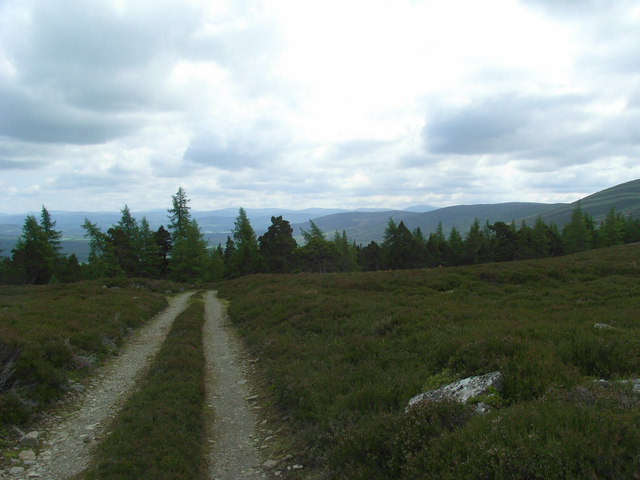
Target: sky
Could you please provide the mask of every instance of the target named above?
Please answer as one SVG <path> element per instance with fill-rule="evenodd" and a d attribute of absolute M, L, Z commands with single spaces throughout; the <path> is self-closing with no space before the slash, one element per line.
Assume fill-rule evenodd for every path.
<path fill-rule="evenodd" d="M 182 185 L 195 211 L 229 207 L 330 208 L 399 208 L 422 204 L 437 206 L 508 202 L 570 202 L 608 187 L 640 178 L 640 3 L 626 0 L 322 0 L 151 0 L 1 0 L 0 5 L 0 213 L 17 213 L 40 210 L 119 211 L 126 203 L 132 211 L 171 207 L 171 198 Z"/>

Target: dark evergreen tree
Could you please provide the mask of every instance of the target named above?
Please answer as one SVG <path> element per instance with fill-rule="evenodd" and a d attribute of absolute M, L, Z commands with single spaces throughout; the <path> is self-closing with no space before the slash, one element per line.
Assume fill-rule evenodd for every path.
<path fill-rule="evenodd" d="M 59 256 L 62 248 L 61 245 L 62 232 L 55 230 L 56 222 L 52 220 L 53 219 L 43 204 L 41 214 L 40 225 L 45 235 L 45 237 L 55 256 Z"/>
<path fill-rule="evenodd" d="M 390 219 L 386 230 L 382 247 L 383 251 L 383 262 L 384 268 L 393 269 L 404 269 L 415 268 L 420 265 L 421 257 L 421 250 L 419 245 L 412 234 L 402 221 L 397 225 Z"/>
<path fill-rule="evenodd" d="M 159 278 L 166 278 L 168 274 L 168 270 L 169 258 L 172 247 L 171 238 L 171 234 L 161 225 L 154 234 L 154 240 L 157 246 L 157 251 L 159 256 L 158 269 Z"/>
<path fill-rule="evenodd" d="M 360 249 L 359 254 L 359 264 L 363 270 L 368 271 L 375 271 L 380 269 L 382 264 L 382 249 L 375 241 L 371 241 L 366 247 Z"/>
<path fill-rule="evenodd" d="M 240 276 L 259 272 L 263 270 L 263 259 L 258 244 L 257 238 L 244 209 L 240 207 L 238 215 L 234 223 L 233 237 L 236 250 L 231 260 L 231 276 Z"/>
<path fill-rule="evenodd" d="M 337 271 L 354 271 L 358 269 L 357 256 L 357 251 L 354 244 L 350 243 L 346 234 L 346 231 L 343 230 L 342 234 L 339 234 L 336 230 L 333 242 L 337 251 L 339 256 L 338 260 Z"/>
<path fill-rule="evenodd" d="M 582 210 L 579 202 L 578 202 L 572 213 L 571 219 L 565 226 L 563 230 L 563 239 L 566 253 L 570 254 L 585 250 L 591 247 L 592 235 L 589 230 L 589 222 Z"/>
<path fill-rule="evenodd" d="M 321 273 L 325 273 L 338 271 L 340 263 L 340 254 L 337 250 L 336 245 L 332 242 L 327 241 L 324 234 L 316 224 L 310 220 L 310 225 L 309 230 L 300 229 L 306 244 L 294 251 L 294 255 L 300 268 L 304 271 Z"/>
<path fill-rule="evenodd" d="M 612 207 L 603 221 L 598 232 L 598 247 L 606 247 L 621 244 L 624 240 L 624 232 L 625 222 L 621 215 L 615 213 L 614 207 Z"/>
<path fill-rule="evenodd" d="M 271 216 L 271 224 L 265 233 L 258 238 L 260 251 L 265 260 L 268 272 L 277 273 L 284 273 L 290 271 L 293 266 L 293 252 L 297 248 L 297 244 L 293 236 L 293 230 L 288 221 L 283 220 L 282 216 L 275 217 Z"/>
<path fill-rule="evenodd" d="M 89 245 L 90 249 L 87 266 L 83 270 L 84 274 L 89 278 L 97 278 L 114 276 L 121 272 L 118 268 L 112 249 L 110 248 L 107 235 L 98 228 L 96 223 L 90 222 L 86 217 L 82 227 L 85 231 L 84 236 L 89 238 Z"/>
<path fill-rule="evenodd" d="M 447 265 L 453 266 L 457 266 L 464 263 L 464 243 L 461 236 L 455 227 L 452 228 L 449 235 L 448 241 L 447 256 Z"/>
<path fill-rule="evenodd" d="M 169 278 L 174 281 L 179 282 L 199 282 L 206 278 L 208 274 L 207 269 L 208 265 L 207 242 L 204 238 L 196 221 L 191 219 L 188 224 L 182 227 L 182 234 L 176 236 L 173 244 L 172 253 L 169 262 Z"/>
<path fill-rule="evenodd" d="M 156 240 L 156 236 L 155 232 L 151 231 L 149 224 L 145 216 L 141 220 L 136 232 L 138 253 L 137 254 L 138 266 L 136 274 L 148 278 L 159 278 L 161 275 L 161 265 L 164 259 L 166 259 L 166 254 L 162 253 Z"/>
<path fill-rule="evenodd" d="M 232 238 L 228 235 L 225 245 L 224 254 L 223 258 L 226 270 L 224 275 L 228 277 L 233 276 L 233 259 L 236 253 L 236 249 L 235 244 Z"/>
<path fill-rule="evenodd" d="M 48 283 L 51 278 L 54 261 L 56 254 L 48 239 L 44 230 L 38 223 L 33 215 L 27 216 L 23 225 L 22 233 L 17 242 L 13 251 L 13 255 L 12 262 L 16 283 L 37 284 L 43 284 Z"/>
<path fill-rule="evenodd" d="M 490 228 L 494 233 L 493 242 L 494 246 L 493 250 L 494 254 L 494 260 L 498 262 L 511 261 L 515 260 L 518 248 L 518 238 L 515 224 L 508 225 L 500 221 L 494 223 Z"/>
<path fill-rule="evenodd" d="M 488 250 L 487 239 L 484 234 L 478 219 L 476 217 L 465 237 L 464 246 L 464 263 L 469 264 L 475 264 L 487 261 Z"/>

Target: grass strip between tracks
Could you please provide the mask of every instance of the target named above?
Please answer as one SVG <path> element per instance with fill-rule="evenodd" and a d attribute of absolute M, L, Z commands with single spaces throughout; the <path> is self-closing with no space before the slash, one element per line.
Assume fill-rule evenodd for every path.
<path fill-rule="evenodd" d="M 202 341 L 202 330 L 204 313 L 202 301 L 192 302 L 188 308 L 177 317 L 147 376 L 140 383 L 140 388 L 130 398 L 112 425 L 110 434 L 96 446 L 93 467 L 77 477 L 85 479 L 170 479 L 174 480 L 203 478 L 203 448 L 205 437 L 203 416 L 204 398 L 204 363 Z"/>

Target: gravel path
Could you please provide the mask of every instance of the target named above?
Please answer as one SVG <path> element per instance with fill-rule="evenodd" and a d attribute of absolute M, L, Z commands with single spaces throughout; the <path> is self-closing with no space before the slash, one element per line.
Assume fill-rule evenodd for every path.
<path fill-rule="evenodd" d="M 241 367 L 241 346 L 228 327 L 225 305 L 216 297 L 215 292 L 210 291 L 205 294 L 205 322 L 203 337 L 207 370 L 207 402 L 214 412 L 213 421 L 208 425 L 211 449 L 208 459 L 210 478 L 222 480 L 241 479 L 263 479 L 268 477 L 261 465 L 257 442 L 256 419 L 250 403 L 251 397 Z"/>
<path fill-rule="evenodd" d="M 138 332 L 114 360 L 106 365 L 95 377 L 81 396 L 72 412 L 65 418 L 61 418 L 47 429 L 41 451 L 36 463 L 29 469 L 29 473 L 41 475 L 33 478 L 50 479 L 65 479 L 77 474 L 87 467 L 90 456 L 90 449 L 95 440 L 103 436 L 111 418 L 115 416 L 133 390 L 136 383 L 152 360 L 162 344 L 175 318 L 185 309 L 189 298 L 193 292 L 187 292 L 171 299 L 169 307 L 159 314 Z"/>

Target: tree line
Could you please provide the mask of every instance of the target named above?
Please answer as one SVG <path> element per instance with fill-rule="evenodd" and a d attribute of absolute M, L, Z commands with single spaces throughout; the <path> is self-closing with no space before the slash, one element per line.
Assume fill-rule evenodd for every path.
<path fill-rule="evenodd" d="M 0 264 L 0 283 L 39 284 L 121 276 L 168 279 L 180 282 L 207 282 L 256 273 L 329 272 L 363 271 L 451 266 L 530 259 L 564 255 L 590 249 L 640 241 L 640 221 L 620 215 L 612 208 L 599 226 L 578 204 L 574 209 L 570 220 L 561 230 L 553 223 L 547 224 L 539 217 L 533 225 L 498 222 L 482 224 L 476 219 L 466 234 L 462 235 L 454 226 L 446 236 L 441 223 L 426 237 L 419 228 L 410 231 L 402 221 L 398 225 L 390 218 L 381 245 L 372 240 L 367 246 L 357 245 L 348 239 L 345 232 L 337 232 L 330 238 L 311 220 L 308 230 L 301 230 L 303 245 L 298 245 L 289 222 L 280 216 L 271 218 L 271 224 L 265 233 L 258 237 L 252 227 L 244 209 L 240 208 L 234 227 L 224 246 L 210 247 L 190 211 L 189 200 L 181 186 L 172 198 L 172 208 L 168 210 L 168 224 L 152 231 L 145 217 L 136 221 L 126 204 L 121 211 L 121 219 L 104 232 L 87 218 L 82 226 L 89 241 L 90 250 L 88 262 L 80 264 L 75 255 L 63 256 L 60 245 L 61 233 L 55 229 L 55 222 L 43 205 L 39 222 L 32 214 L 25 219 L 21 235 L 12 251 L 12 256 L 3 258 Z"/>

